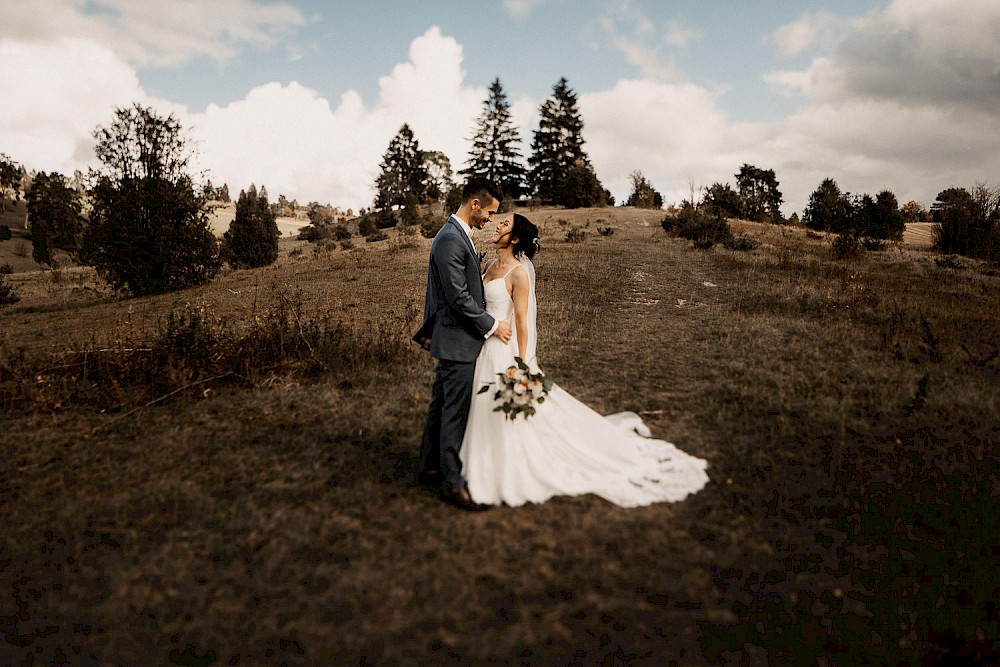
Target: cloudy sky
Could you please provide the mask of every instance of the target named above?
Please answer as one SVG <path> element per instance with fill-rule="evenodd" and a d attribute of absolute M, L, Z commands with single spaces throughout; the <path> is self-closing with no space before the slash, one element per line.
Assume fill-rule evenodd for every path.
<path fill-rule="evenodd" d="M 0 4 L 0 150 L 30 169 L 68 173 L 94 165 L 92 131 L 110 122 L 115 108 L 137 102 L 177 116 L 198 148 L 198 165 L 235 194 L 252 182 L 276 195 L 355 208 L 370 205 L 381 156 L 402 123 L 409 123 L 422 148 L 447 153 L 456 171 L 465 165 L 470 135 L 492 79 L 499 77 L 511 102 L 527 156 L 539 106 L 562 76 L 576 92 L 585 124 L 584 139 L 599 177 L 620 202 L 629 194 L 629 174 L 639 169 L 671 203 L 715 182 L 731 182 L 742 163 L 774 169 L 785 197 L 784 213 L 801 212 L 811 192 L 827 176 L 852 193 L 893 190 L 901 203 L 915 198 L 928 206 L 945 187 L 1000 183 L 1000 0 L 762 0 L 737 4 L 728 0 L 330 0 L 28 0 Z"/>

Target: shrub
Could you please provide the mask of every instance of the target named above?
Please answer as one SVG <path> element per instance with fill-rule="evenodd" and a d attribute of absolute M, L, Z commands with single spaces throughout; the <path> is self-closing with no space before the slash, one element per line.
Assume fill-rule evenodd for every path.
<path fill-rule="evenodd" d="M 580 243 L 584 241 L 587 233 L 583 230 L 575 227 L 568 231 L 565 236 L 565 241 L 571 243 Z"/>
<path fill-rule="evenodd" d="M 581 160 L 569 168 L 557 189 L 555 198 L 556 202 L 569 208 L 580 208 L 606 205 L 606 194 L 592 167 L 587 163 Z"/>
<path fill-rule="evenodd" d="M 737 251 L 748 251 L 756 249 L 759 245 L 757 241 L 745 235 L 741 235 L 735 238 L 735 236 L 723 241 L 723 246 L 727 249 Z"/>
<path fill-rule="evenodd" d="M 660 224 L 664 230 L 673 235 L 692 240 L 697 248 L 702 249 L 710 248 L 716 243 L 730 243 L 733 237 L 728 221 L 717 212 L 714 216 L 707 214 L 699 208 L 695 208 L 690 202 L 685 201 L 677 215 L 667 215 Z"/>
<path fill-rule="evenodd" d="M 420 232 L 426 238 L 434 238 L 440 229 L 442 228 L 446 221 L 446 219 L 439 216 L 427 216 L 421 221 Z"/>
<path fill-rule="evenodd" d="M 991 188 L 978 183 L 971 192 L 961 188 L 951 188 L 939 194 L 932 208 L 936 224 L 933 229 L 934 247 L 941 252 L 957 254 L 977 258 L 1000 260 L 1000 187 Z"/>
<path fill-rule="evenodd" d="M 378 232 L 378 228 L 373 217 L 373 214 L 369 213 L 358 219 L 358 233 L 362 236 L 368 237 Z"/>
<path fill-rule="evenodd" d="M 346 251 L 354 249 L 354 244 L 352 240 L 346 240 L 342 241 L 340 245 L 341 249 Z"/>
<path fill-rule="evenodd" d="M 384 232 L 380 231 L 376 233 L 365 237 L 366 242 L 377 242 L 386 240 L 390 237 Z"/>
<path fill-rule="evenodd" d="M 10 229 L 8 225 L 0 225 L 0 241 L 9 240 L 13 237 Z"/>
<path fill-rule="evenodd" d="M 13 273 L 13 268 L 8 261 L 4 263 L 5 264 L 0 265 L 0 275 L 4 274 L 8 275 Z"/>
<path fill-rule="evenodd" d="M 14 303 L 20 300 L 20 298 L 16 293 L 11 285 L 6 282 L 2 274 L 0 274 L 0 305 L 4 305 Z"/>
<path fill-rule="evenodd" d="M 832 252 L 835 258 L 843 260 L 856 258 L 864 251 L 864 245 L 860 237 L 853 233 L 844 233 L 836 235 L 832 243 Z"/>
<path fill-rule="evenodd" d="M 935 258 L 935 264 L 939 267 L 949 269 L 962 269 L 966 268 L 965 265 L 954 256 L 950 255 L 945 255 L 947 256 Z"/>
<path fill-rule="evenodd" d="M 605 237 L 609 237 L 613 235 L 614 231 L 613 227 L 598 227 L 597 230 L 600 235 Z"/>
<path fill-rule="evenodd" d="M 368 215 L 373 217 L 376 227 L 380 229 L 387 229 L 397 225 L 397 219 L 393 211 L 386 209 L 381 209 Z"/>
<path fill-rule="evenodd" d="M 198 193 L 187 170 L 190 156 L 181 135 L 180 124 L 171 116 L 162 119 L 152 110 L 135 105 L 129 109 L 117 109 L 113 126 L 95 131 L 97 141 L 96 154 L 104 166 L 90 195 L 93 208 L 83 242 L 81 260 L 94 266 L 101 277 L 117 290 L 126 290 L 136 295 L 155 294 L 202 284 L 211 280 L 220 267 L 218 243 L 210 228 L 203 194 Z"/>

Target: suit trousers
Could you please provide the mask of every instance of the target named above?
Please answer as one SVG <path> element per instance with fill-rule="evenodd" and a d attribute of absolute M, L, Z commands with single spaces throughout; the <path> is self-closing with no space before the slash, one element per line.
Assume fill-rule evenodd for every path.
<path fill-rule="evenodd" d="M 476 361 L 462 362 L 439 359 L 432 391 L 432 396 L 425 423 L 421 448 L 420 465 L 422 470 L 440 470 L 443 476 L 443 484 L 451 488 L 460 488 L 465 485 L 459 453 L 465 433 L 472 396 Z"/>

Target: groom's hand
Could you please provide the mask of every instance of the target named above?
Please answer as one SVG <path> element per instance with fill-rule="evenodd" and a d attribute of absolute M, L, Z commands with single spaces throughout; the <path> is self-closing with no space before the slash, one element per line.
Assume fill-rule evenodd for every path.
<path fill-rule="evenodd" d="M 508 321 L 500 321 L 494 334 L 497 337 L 505 344 L 510 341 L 512 334 L 512 330 Z"/>

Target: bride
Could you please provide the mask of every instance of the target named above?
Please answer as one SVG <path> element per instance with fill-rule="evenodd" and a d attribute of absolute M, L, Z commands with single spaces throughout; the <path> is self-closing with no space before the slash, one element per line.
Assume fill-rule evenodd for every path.
<path fill-rule="evenodd" d="M 509 420 L 504 413 L 495 411 L 494 391 L 486 391 L 473 396 L 460 456 L 472 499 L 483 505 L 538 503 L 557 495 L 579 495 L 593 493 L 625 508 L 679 500 L 703 487 L 707 483 L 706 461 L 688 455 L 667 442 L 649 438 L 649 431 L 634 412 L 603 417 L 555 385 L 532 417 Z M 499 222 L 491 240 L 499 258 L 490 264 L 483 278 L 487 310 L 495 319 L 513 322 L 513 335 L 507 344 L 495 337 L 488 337 L 476 362 L 474 391 L 496 382 L 498 374 L 515 364 L 515 356 L 524 360 L 534 373 L 539 371 L 536 356 L 536 319 L 535 274 L 531 259 L 538 248 L 538 228 L 525 217 L 517 213 Z"/>

